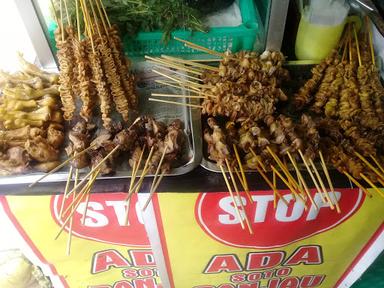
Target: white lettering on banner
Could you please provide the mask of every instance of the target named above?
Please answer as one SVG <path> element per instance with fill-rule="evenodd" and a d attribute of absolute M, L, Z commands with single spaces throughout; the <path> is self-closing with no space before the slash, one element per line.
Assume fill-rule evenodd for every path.
<path fill-rule="evenodd" d="M 85 220 L 84 225 L 88 227 L 102 227 L 107 226 L 109 222 L 107 217 L 101 213 L 95 211 L 103 211 L 104 209 L 103 205 L 97 202 L 89 202 Z M 83 202 L 81 203 L 80 203 L 76 210 L 79 214 L 83 215 L 85 211 L 85 203 Z"/>
<path fill-rule="evenodd" d="M 110 207 L 113 207 L 120 226 L 125 226 L 126 206 L 126 201 L 106 201 L 106 205 Z M 139 204 L 138 201 L 135 205 L 136 215 L 138 220 L 140 224 L 143 224 L 143 220 L 141 216 L 141 209 Z"/>
<path fill-rule="evenodd" d="M 279 201 L 277 206 L 276 213 L 276 220 L 282 222 L 292 222 L 298 220 L 302 215 L 305 207 L 302 201 L 296 200 L 298 201 L 294 201 L 294 205 L 292 209 L 283 202 Z M 283 196 L 285 200 L 286 200 L 288 204 L 293 198 L 292 194 L 288 194 Z M 287 215 L 289 214 L 289 210 L 291 210 L 290 214 L 291 215 Z"/>
<path fill-rule="evenodd" d="M 273 195 L 265 195 L 261 196 L 252 195 L 252 198 L 253 200 L 256 204 L 255 215 L 254 219 L 254 223 L 260 223 L 265 222 L 265 219 L 267 214 L 267 210 L 269 206 L 269 202 L 273 202 L 274 198 Z"/>
<path fill-rule="evenodd" d="M 228 213 L 226 214 L 219 214 L 218 217 L 219 222 L 223 224 L 238 224 L 239 222 L 233 202 L 231 197 L 223 197 L 219 202 L 219 207 L 226 212 Z M 241 197 L 241 200 L 244 206 L 247 204 L 247 200 L 243 197 Z M 240 202 L 238 198 L 239 197 L 235 197 L 236 205 L 240 207 Z M 242 217 L 244 217 L 244 215 L 243 211 L 240 211 Z"/>
<path fill-rule="evenodd" d="M 103 204 L 98 202 L 91 201 L 88 203 L 88 207 L 84 225 L 88 227 L 103 227 L 108 225 L 109 223 L 107 216 L 102 213 L 96 211 L 105 211 L 105 208 Z M 115 215 L 120 226 L 124 226 L 125 219 L 126 205 L 126 201 L 106 201 L 105 204 L 108 207 L 112 207 Z M 139 203 L 136 203 L 135 207 L 137 218 L 140 224 L 143 224 L 143 220 L 141 216 Z M 81 202 L 76 210 L 79 214 L 83 215 L 85 210 L 85 202 Z"/>
<path fill-rule="evenodd" d="M 317 217 L 321 209 L 322 208 L 326 208 L 330 207 L 329 203 L 328 202 L 326 203 L 323 202 L 319 193 L 316 193 L 316 194 L 314 198 L 313 197 L 314 201 L 318 207 L 318 209 L 312 205 L 311 206 L 306 219 L 308 221 L 315 220 Z M 336 197 L 338 203 L 341 197 L 341 193 L 339 192 L 335 192 L 335 195 Z M 333 199 L 334 201 L 333 194 L 334 193 L 329 193 L 332 201 Z"/>
<path fill-rule="evenodd" d="M 125 221 L 126 201 L 106 201 L 106 206 L 111 207 L 113 207 L 116 217 L 120 226 L 123 226 Z"/>
<path fill-rule="evenodd" d="M 290 205 L 287 206 L 280 198 L 278 201 L 277 208 L 275 212 L 275 219 L 279 222 L 294 222 L 301 218 L 305 213 L 305 208 L 302 201 L 292 201 L 293 197 L 292 194 L 287 194 L 283 196 Z M 273 195 L 252 195 L 253 202 L 252 205 L 255 206 L 253 223 L 264 223 L 268 214 L 268 209 L 272 204 L 274 199 Z M 219 223 L 229 225 L 239 224 L 239 219 L 238 219 L 233 201 L 231 197 L 227 196 L 220 199 L 219 206 L 225 213 L 218 214 L 218 219 Z M 331 205 L 322 201 L 319 193 L 316 193 L 313 198 L 318 208 L 317 210 L 314 205 L 310 205 L 308 214 L 305 216 L 307 221 L 315 220 L 318 216 L 322 208 L 327 208 Z M 338 203 L 341 197 L 341 192 L 335 192 L 336 200 Z M 241 197 L 241 201 L 245 207 L 247 204 L 247 200 L 245 197 Z M 238 207 L 241 205 L 238 197 L 234 197 Z M 334 199 L 333 193 L 329 193 L 332 201 Z M 241 215 L 244 217 L 244 212 L 240 210 Z"/>

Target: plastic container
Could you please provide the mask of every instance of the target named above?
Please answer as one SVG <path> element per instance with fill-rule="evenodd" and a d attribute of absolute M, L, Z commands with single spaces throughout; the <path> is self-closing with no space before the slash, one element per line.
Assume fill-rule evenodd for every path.
<path fill-rule="evenodd" d="M 183 30 L 172 31 L 172 35 L 220 52 L 228 50 L 235 52 L 242 50 L 255 50 L 261 52 L 264 48 L 265 43 L 264 38 L 265 33 L 259 13 L 253 0 L 239 0 L 238 2 L 242 18 L 242 24 L 236 27 L 215 27 L 210 29 L 207 33 Z M 158 55 L 163 54 L 174 55 L 201 54 L 202 52 L 185 47 L 183 43 L 177 41 L 172 39 L 166 45 L 161 41 L 163 32 L 159 31 L 153 32 L 140 32 L 133 38 L 126 35 L 123 37 L 124 49 L 125 54 L 130 57 L 140 57 L 146 55 Z M 54 54 L 57 51 L 54 38 L 54 31 L 57 27 L 56 23 L 50 23 L 48 30 L 50 41 Z"/>
<path fill-rule="evenodd" d="M 239 6 L 243 22 L 240 26 L 234 27 L 219 27 L 211 28 L 208 33 L 180 30 L 173 31 L 172 35 L 217 51 L 222 52 L 229 49 L 233 52 L 241 50 L 251 50 L 262 51 L 264 48 L 264 31 L 259 13 L 253 0 L 239 0 Z M 157 32 L 140 32 L 133 38 L 126 36 L 123 39 L 125 52 L 127 56 L 136 57 L 146 55 L 156 55 L 163 54 L 174 55 L 197 54 L 201 54 L 202 52 L 185 47 L 184 44 L 172 39 L 166 45 L 161 41 L 162 37 L 162 31 Z"/>

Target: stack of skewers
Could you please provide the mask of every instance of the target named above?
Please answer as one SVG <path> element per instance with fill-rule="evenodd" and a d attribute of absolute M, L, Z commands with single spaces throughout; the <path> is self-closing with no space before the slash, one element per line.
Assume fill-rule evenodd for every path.
<path fill-rule="evenodd" d="M 378 182 L 384 184 L 383 168 L 379 154 L 383 146 L 378 138 L 383 126 L 379 119 L 383 116 L 382 89 L 376 69 L 372 63 L 365 68 L 357 66 L 356 61 L 360 59 L 359 44 L 352 42 L 352 31 L 343 43 L 344 51 L 349 50 L 349 60 L 343 82 L 340 78 L 343 73 L 339 64 L 338 53 L 334 52 L 326 59 L 313 69 L 313 76 L 300 90 L 295 97 L 295 104 L 301 108 L 313 102 L 310 95 L 316 95 L 314 105 L 297 119 L 293 119 L 281 113 L 278 102 L 289 100 L 281 87 L 282 83 L 290 78 L 287 71 L 283 67 L 284 57 L 280 52 L 266 51 L 260 55 L 254 52 L 220 53 L 177 38 L 189 47 L 214 55 L 219 63 L 218 67 L 200 63 L 196 60 L 187 60 L 163 55 L 159 58 L 145 57 L 151 62 L 159 66 L 154 72 L 165 77 L 167 81 L 157 80 L 161 84 L 171 86 L 190 92 L 190 96 L 181 95 L 164 95 L 154 94 L 150 100 L 201 109 L 206 126 L 204 135 L 209 159 L 216 162 L 222 174 L 232 198 L 234 190 L 238 194 L 240 185 L 249 197 L 249 191 L 244 169 L 256 169 L 274 192 L 275 196 L 285 200 L 277 189 L 275 181 L 268 178 L 266 171 L 273 171 L 273 179 L 278 176 L 289 189 L 295 199 L 305 204 L 308 199 L 316 207 L 300 168 L 304 166 L 322 199 L 332 209 L 340 211 L 327 165 L 332 164 L 341 171 L 369 196 L 372 196 L 357 179 L 362 178 L 383 197 L 384 195 L 373 183 Z M 335 112 L 334 99 L 340 86 L 347 89 L 340 95 L 340 110 L 341 120 L 334 126 L 330 118 L 320 119 L 317 114 Z M 240 207 L 236 208 L 240 222 L 244 229 L 244 220 L 252 234 L 245 211 L 240 202 Z M 364 87 L 360 94 L 356 88 L 357 82 L 366 83 L 369 79 L 363 76 L 365 70 L 372 71 L 371 84 Z M 162 99 L 157 97 L 201 99 L 201 103 L 181 103 Z M 359 132 L 356 126 L 357 121 L 362 121 L 365 130 Z M 354 140 L 362 149 L 355 151 L 351 149 Z M 371 166 L 364 156 L 368 156 L 375 162 L 376 167 Z M 319 160 L 324 179 L 315 164 L 315 160 Z M 174 76 L 180 73 L 178 70 L 190 73 L 183 77 Z M 335 90 L 328 100 L 323 93 Z M 353 165 L 359 165 L 357 172 L 348 173 L 348 169 L 357 169 Z M 367 60 L 370 56 L 368 48 L 364 55 Z M 232 184 L 228 180 L 225 169 L 229 174 Z M 357 114 L 362 117 L 352 121 Z M 324 182 L 328 183 L 329 193 Z M 361 163 L 355 164 L 357 158 Z M 352 138 L 346 141 L 346 137 Z"/>
<path fill-rule="evenodd" d="M 60 17 L 56 16 L 58 25 L 55 35 L 58 51 L 60 95 L 65 119 L 69 123 L 68 144 L 65 149 L 68 159 L 31 184 L 30 187 L 70 163 L 69 171 L 60 214 L 63 223 L 56 239 L 66 228 L 69 232 L 67 251 L 69 255 L 72 234 L 73 216 L 80 203 L 85 201 L 84 222 L 87 212 L 88 202 L 94 183 L 99 175 L 113 175 L 119 162 L 126 160 L 131 167 L 131 176 L 126 201 L 126 224 L 128 224 L 130 201 L 132 194 L 140 191 L 145 177 L 152 174 L 153 178 L 148 200 L 143 209 L 147 207 L 151 198 L 164 176 L 173 168 L 184 162 L 186 136 L 184 132 L 184 125 L 180 120 L 176 119 L 167 125 L 148 116 L 140 116 L 129 125 L 130 116 L 129 112 L 138 108 L 133 74 L 129 73 L 129 61 L 124 57 L 121 40 L 115 27 L 111 26 L 101 0 L 76 0 L 76 24 L 71 23 L 67 7 L 67 0 L 62 0 L 60 4 Z M 80 170 L 88 167 L 89 171 L 79 180 Z M 81 23 L 84 23 L 84 31 L 82 34 Z M 97 120 L 102 118 L 102 126 Z"/>
<path fill-rule="evenodd" d="M 259 55 L 255 52 L 220 53 L 181 39 L 176 39 L 190 47 L 213 55 L 218 65 L 209 65 L 200 61 L 182 59 L 164 55 L 157 58 L 146 56 L 147 60 L 157 66 L 153 72 L 164 77 L 164 80 L 155 80 L 160 84 L 179 89 L 183 94 L 153 94 L 149 100 L 200 109 L 203 115 L 204 135 L 209 159 L 215 162 L 221 172 L 233 200 L 242 227 L 253 233 L 248 217 L 241 201 L 236 201 L 235 194 L 239 199 L 241 188 L 251 201 L 245 170 L 252 169 L 257 170 L 275 194 L 275 204 L 279 198 L 288 205 L 287 201 L 276 185 L 276 176 L 287 186 L 295 201 L 301 201 L 306 209 L 308 200 L 317 208 L 309 187 L 314 185 L 323 202 L 336 211 L 340 211 L 327 164 L 332 164 L 366 193 L 371 196 L 360 180 L 364 180 L 380 194 L 384 195 L 374 184 L 378 182 L 384 185 L 383 150 L 384 117 L 383 108 L 383 89 L 375 66 L 370 31 L 359 37 L 368 38 L 369 46 L 360 42 L 356 31 L 351 25 L 340 44 L 340 48 L 312 70 L 314 76 L 295 94 L 294 103 L 301 116 L 294 119 L 284 114 L 279 107 L 289 99 L 282 87 L 289 79 L 289 73 L 283 66 L 285 59 L 281 52 L 267 51 Z M 76 0 L 76 24 L 72 23 L 68 15 L 66 0 L 61 0 L 60 5 L 60 17 L 56 16 L 59 25 L 55 35 L 58 51 L 60 95 L 64 119 L 70 122 L 69 143 L 65 150 L 68 156 L 67 160 L 49 172 L 53 173 L 68 163 L 71 164 L 63 200 L 71 203 L 59 213 L 64 222 L 58 235 L 68 227 L 70 244 L 73 215 L 81 202 L 86 201 L 86 209 L 93 184 L 99 174 L 109 175 L 114 173 L 117 162 L 125 154 L 132 169 L 126 203 L 126 220 L 128 220 L 129 206 L 132 193 L 138 193 L 146 175 L 154 174 L 147 205 L 163 177 L 183 156 L 185 137 L 182 121 L 176 120 L 168 125 L 146 116 L 139 117 L 129 126 L 130 110 L 138 108 L 133 75 L 129 73 L 129 63 L 124 56 L 121 42 L 116 29 L 110 24 L 101 0 Z M 90 170 L 79 182 L 79 170 L 89 166 Z M 311 184 L 306 182 L 300 167 L 304 167 L 311 179 Z M 320 161 L 323 177 L 315 164 L 316 159 Z M 163 99 L 183 98 L 189 101 L 181 102 Z M 267 171 L 273 171 L 273 180 L 268 177 Z M 99 113 L 102 120 L 102 126 L 97 122 Z M 84 32 L 81 27 L 80 18 L 84 24 Z M 16 121 L 6 125 L 17 125 Z M 71 189 L 71 178 L 75 183 Z"/>
<path fill-rule="evenodd" d="M 339 46 L 339 51 L 333 51 L 325 61 L 314 68 L 312 77 L 294 97 L 294 103 L 297 110 L 307 109 L 315 116 L 321 139 L 321 146 L 329 163 L 330 163 L 359 187 L 364 187 L 358 180 L 363 180 L 380 193 L 374 183 L 384 184 L 383 166 L 384 154 L 384 89 L 380 81 L 380 77 L 376 67 L 370 27 L 367 23 L 364 29 L 358 34 L 354 25 L 349 25 Z"/>

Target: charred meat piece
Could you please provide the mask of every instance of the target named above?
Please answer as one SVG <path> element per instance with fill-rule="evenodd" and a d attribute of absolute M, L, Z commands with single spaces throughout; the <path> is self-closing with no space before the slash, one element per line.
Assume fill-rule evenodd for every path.
<path fill-rule="evenodd" d="M 120 145 L 120 149 L 123 151 L 130 151 L 137 140 L 138 136 L 136 131 L 132 129 L 124 129 L 115 135 L 113 141 L 116 145 Z"/>
<path fill-rule="evenodd" d="M 61 146 L 64 141 L 64 134 L 61 130 L 55 129 L 54 125 L 50 125 L 47 130 L 47 140 L 50 145 L 57 149 Z"/>
<path fill-rule="evenodd" d="M 56 149 L 48 143 L 48 141 L 40 136 L 36 137 L 37 138 L 27 140 L 25 144 L 25 148 L 28 153 L 31 157 L 32 158 L 40 162 L 47 162 L 54 161 L 59 159 L 59 150 Z"/>
<path fill-rule="evenodd" d="M 50 161 L 52 162 L 48 162 L 38 163 L 33 166 L 34 169 L 38 171 L 43 172 L 45 173 L 50 171 L 55 168 L 59 165 L 60 165 L 60 161 Z"/>

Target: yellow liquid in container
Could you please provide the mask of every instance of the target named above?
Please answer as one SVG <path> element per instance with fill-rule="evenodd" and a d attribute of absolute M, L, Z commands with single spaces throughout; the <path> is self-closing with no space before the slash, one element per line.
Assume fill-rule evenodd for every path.
<path fill-rule="evenodd" d="M 295 52 L 296 56 L 299 60 L 320 60 L 325 58 L 330 53 L 332 49 L 336 47 L 343 31 L 344 26 L 346 21 L 344 21 L 340 24 L 331 26 L 314 24 L 310 23 L 306 17 L 302 16 L 300 21 L 298 30 L 296 38 L 295 48 Z"/>

